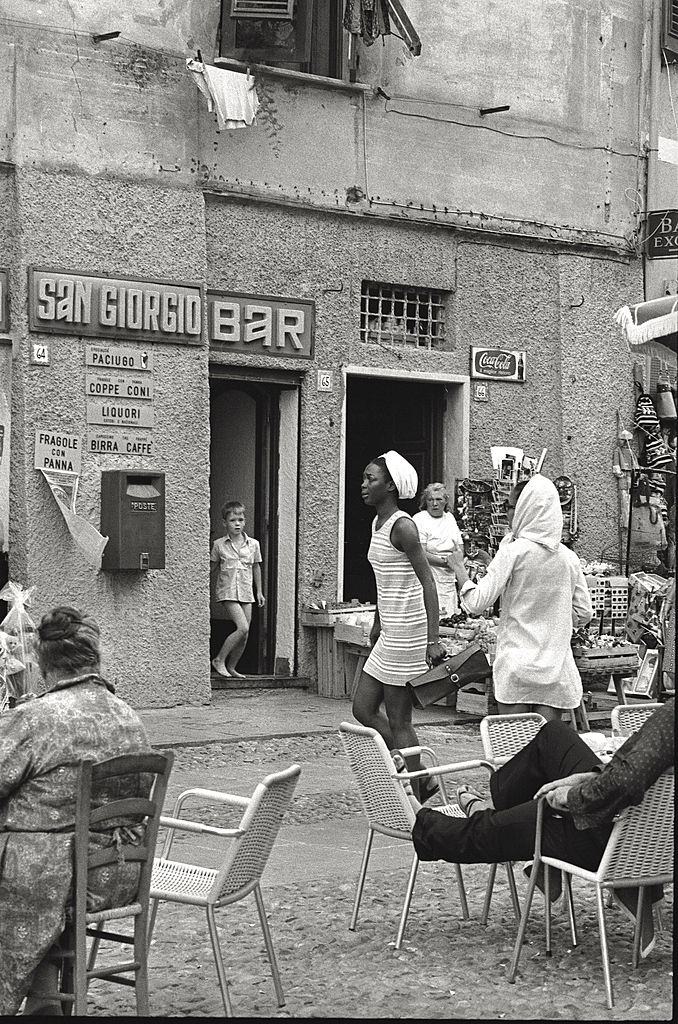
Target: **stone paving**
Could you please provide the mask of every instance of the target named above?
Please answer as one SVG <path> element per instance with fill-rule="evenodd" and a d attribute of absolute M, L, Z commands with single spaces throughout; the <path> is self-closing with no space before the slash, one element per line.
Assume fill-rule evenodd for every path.
<path fill-rule="evenodd" d="M 516 985 L 508 986 L 505 975 L 516 931 L 503 871 L 499 871 L 488 926 L 479 923 L 487 875 L 486 866 L 464 867 L 471 919 L 462 921 L 451 865 L 421 864 L 402 950 L 395 952 L 394 941 L 411 859 L 409 843 L 377 837 L 356 932 L 347 931 L 365 834 L 364 820 L 336 732 L 337 722 L 350 717 L 348 703 L 295 692 L 285 693 L 281 704 L 262 694 L 216 702 L 216 709 L 170 709 L 143 713 L 154 744 L 177 743 L 168 810 L 177 793 L 188 786 L 205 786 L 247 795 L 266 773 L 296 761 L 303 767 L 296 795 L 264 875 L 263 890 L 287 1002 L 278 1009 L 252 897 L 218 914 L 220 936 L 235 1014 L 254 1018 L 277 1017 L 630 1020 L 671 1020 L 673 977 L 670 932 L 660 933 L 655 949 L 634 973 L 631 969 L 631 928 L 615 908 L 607 913 L 616 1006 L 606 1010 L 593 899 L 574 883 L 581 945 L 572 950 L 565 913 L 554 914 L 553 957 L 543 956 L 543 904 L 537 899 Z M 150 956 L 151 1011 L 156 1016 L 220 1016 L 223 1012 L 204 915 L 199 909 L 164 904 L 160 908 Z M 477 725 L 452 725 L 446 708 L 419 713 L 418 735 L 446 762 L 478 756 L 481 750 Z M 90 990 L 90 1012 L 102 1016 L 134 1013 L 133 991 L 97 981 Z M 197 863 L 214 863 L 218 842 L 188 836 L 175 844 L 175 854 Z M 483 787 L 487 776 L 479 771 L 463 777 Z M 233 735 L 230 716 L 244 723 L 239 737 Z M 193 745 L 181 746 L 182 722 L 190 736 Z M 670 927 L 672 891 L 663 917 Z M 524 892 L 524 880 L 517 864 L 519 892 Z M 210 820 L 215 812 L 196 805 Z"/>

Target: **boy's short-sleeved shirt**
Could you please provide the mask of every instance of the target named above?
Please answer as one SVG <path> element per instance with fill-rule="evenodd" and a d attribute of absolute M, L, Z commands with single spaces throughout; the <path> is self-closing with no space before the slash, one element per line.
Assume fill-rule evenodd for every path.
<path fill-rule="evenodd" d="M 221 537 L 214 542 L 209 560 L 220 563 L 216 586 L 216 599 L 220 601 L 231 600 L 246 603 L 254 602 L 252 565 L 262 562 L 259 542 L 243 533 L 242 535 L 244 542 L 240 547 L 236 547 L 229 537 Z"/>

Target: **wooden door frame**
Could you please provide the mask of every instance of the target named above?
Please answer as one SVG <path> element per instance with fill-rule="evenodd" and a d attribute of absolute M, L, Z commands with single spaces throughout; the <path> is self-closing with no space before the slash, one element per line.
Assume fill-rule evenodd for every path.
<path fill-rule="evenodd" d="M 276 627 L 278 608 L 279 509 L 277 503 L 279 484 L 278 477 L 280 445 L 280 393 L 284 390 L 294 389 L 301 395 L 301 377 L 297 374 L 210 362 L 209 382 L 217 381 L 231 385 L 250 394 L 255 399 L 257 440 L 255 448 L 255 502 L 252 535 L 258 538 L 265 550 L 266 579 L 264 616 L 265 624 L 258 632 L 259 648 L 257 659 L 258 674 L 274 675 L 276 662 Z M 265 514 L 261 504 L 264 473 L 275 483 L 269 496 L 269 523 L 264 544 L 259 527 Z M 268 454 L 264 456 L 259 440 L 262 431 L 267 429 L 271 432 Z M 298 563 L 295 570 L 294 588 L 296 593 L 298 570 Z M 295 632 L 294 649 L 296 653 L 297 641 Z M 299 528 L 297 504 L 297 534 Z M 299 442 L 297 423 L 297 448 Z"/>
<path fill-rule="evenodd" d="M 339 467 L 337 570 L 337 601 L 343 600 L 344 576 L 344 552 L 346 499 L 345 492 L 347 410 L 347 390 L 350 377 L 369 377 L 423 383 L 459 386 L 461 401 L 450 420 L 449 414 L 443 417 L 443 427 L 455 422 L 459 441 L 455 452 L 451 450 L 446 437 L 447 431 L 443 428 L 442 447 L 442 462 L 444 479 L 469 476 L 470 410 L 470 375 L 443 373 L 435 371 L 427 372 L 349 365 L 342 367 L 342 398 Z"/>

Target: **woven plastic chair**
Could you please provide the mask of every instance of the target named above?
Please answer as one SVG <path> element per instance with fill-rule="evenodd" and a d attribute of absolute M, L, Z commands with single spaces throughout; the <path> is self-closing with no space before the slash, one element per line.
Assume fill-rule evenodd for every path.
<path fill-rule="evenodd" d="M 357 784 L 362 806 L 368 822 L 368 831 L 361 864 L 349 930 L 355 931 L 370 856 L 375 832 L 411 843 L 416 814 L 399 780 L 435 776 L 439 783 L 444 805 L 435 809 L 452 817 L 466 817 L 458 804 L 449 804 L 442 774 L 470 770 L 480 767 L 491 768 L 485 761 L 477 760 L 439 766 L 431 748 L 420 746 L 401 749 L 403 756 L 419 754 L 432 762 L 430 768 L 417 772 L 397 773 L 385 742 L 376 730 L 342 721 L 339 734 Z M 401 948 L 420 858 L 414 853 L 395 944 L 396 950 Z M 468 906 L 461 868 L 458 864 L 454 864 L 463 920 L 469 919 Z"/>
<path fill-rule="evenodd" d="M 169 828 L 162 853 L 155 861 L 150 892 L 152 906 L 148 938 L 150 944 L 159 901 L 164 901 L 197 906 L 205 909 L 225 1015 L 230 1018 L 233 1014 L 215 920 L 215 910 L 240 901 L 253 892 L 272 974 L 278 1005 L 282 1007 L 285 1003 L 274 950 L 260 887 L 260 880 L 301 773 L 300 765 L 294 764 L 286 770 L 269 775 L 258 784 L 250 798 L 198 788 L 186 790 L 177 798 L 172 817 L 162 816 L 161 824 Z M 221 867 L 208 868 L 169 859 L 176 830 L 220 836 L 229 841 Z M 242 808 L 244 812 L 237 828 L 224 828 L 208 825 L 181 817 L 182 805 L 190 799 Z"/>
<path fill-rule="evenodd" d="M 496 768 L 508 761 L 535 737 L 547 720 L 541 714 L 531 713 L 513 714 L 489 715 L 480 720 L 480 733 L 485 758 Z"/>
<path fill-rule="evenodd" d="M 542 715 L 531 712 L 526 713 L 491 715 L 485 716 L 480 723 L 480 734 L 485 757 L 495 769 L 506 763 L 535 737 L 547 720 Z M 483 911 L 481 918 L 483 924 L 487 924 L 496 876 L 497 865 L 493 864 L 490 868 Z M 514 874 L 512 866 L 509 862 L 506 867 L 517 920 L 521 918 L 517 899 Z"/>
<path fill-rule="evenodd" d="M 618 705 L 613 708 L 611 714 L 611 724 L 613 735 L 628 736 L 636 732 L 651 715 L 663 706 L 661 703 L 630 704 Z"/>
<path fill-rule="evenodd" d="M 607 941 L 603 887 L 614 889 L 639 887 L 638 911 L 633 944 L 633 967 L 638 967 L 641 938 L 641 916 L 646 886 L 671 883 L 673 878 L 674 814 L 674 774 L 672 770 L 663 773 L 647 791 L 639 805 L 626 808 L 616 820 L 597 871 L 593 872 L 553 857 L 546 857 L 540 854 L 545 797 L 540 799 L 538 807 L 535 848 L 535 865 L 544 864 L 546 888 L 545 913 L 547 957 L 551 952 L 550 902 L 548 897 L 549 871 L 551 867 L 559 869 L 567 876 L 577 877 L 595 886 L 599 932 L 607 1003 L 609 1010 L 614 1004 Z M 531 907 L 537 872 L 532 872 L 508 976 L 509 982 L 514 983 Z M 576 930 L 572 942 L 576 946 Z"/>
<path fill-rule="evenodd" d="M 74 897 L 71 917 L 53 959 L 61 962 L 61 991 L 52 993 L 32 990 L 29 994 L 50 1002 L 60 999 L 67 1013 L 83 1016 L 87 1014 L 87 991 L 90 980 L 98 978 L 135 987 L 137 1015 L 147 1017 L 149 1012 L 146 934 L 148 927 L 149 889 L 160 816 L 174 755 L 170 750 L 164 753 L 125 754 L 97 763 L 86 761 L 80 767 L 77 786 L 74 838 Z M 138 863 L 140 868 L 136 894 L 129 904 L 92 913 L 87 911 L 88 880 L 90 872 L 118 864 L 122 861 Z M 144 825 L 143 840 L 138 844 L 126 837 L 123 831 L 117 833 L 117 841 L 109 847 L 90 848 L 90 832 L 104 832 L 120 825 L 121 821 Z M 110 788 L 115 792 L 117 779 L 130 776 L 148 776 L 148 798 L 124 795 L 100 802 L 96 796 Z M 96 956 L 102 939 L 133 946 L 133 959 L 95 970 Z M 107 923 L 130 917 L 134 918 L 134 935 L 130 936 L 108 931 Z M 88 958 L 86 946 L 88 935 L 94 939 Z"/>

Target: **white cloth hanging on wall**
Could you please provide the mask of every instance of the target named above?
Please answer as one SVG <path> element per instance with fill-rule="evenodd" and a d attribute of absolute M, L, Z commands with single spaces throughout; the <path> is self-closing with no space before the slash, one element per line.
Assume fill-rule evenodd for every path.
<path fill-rule="evenodd" d="M 249 73 L 245 74 L 208 65 L 194 59 L 188 58 L 185 63 L 198 88 L 206 96 L 209 112 L 216 112 L 219 131 L 229 129 L 249 127 L 257 124 L 256 115 L 260 105 L 253 78 Z"/>

